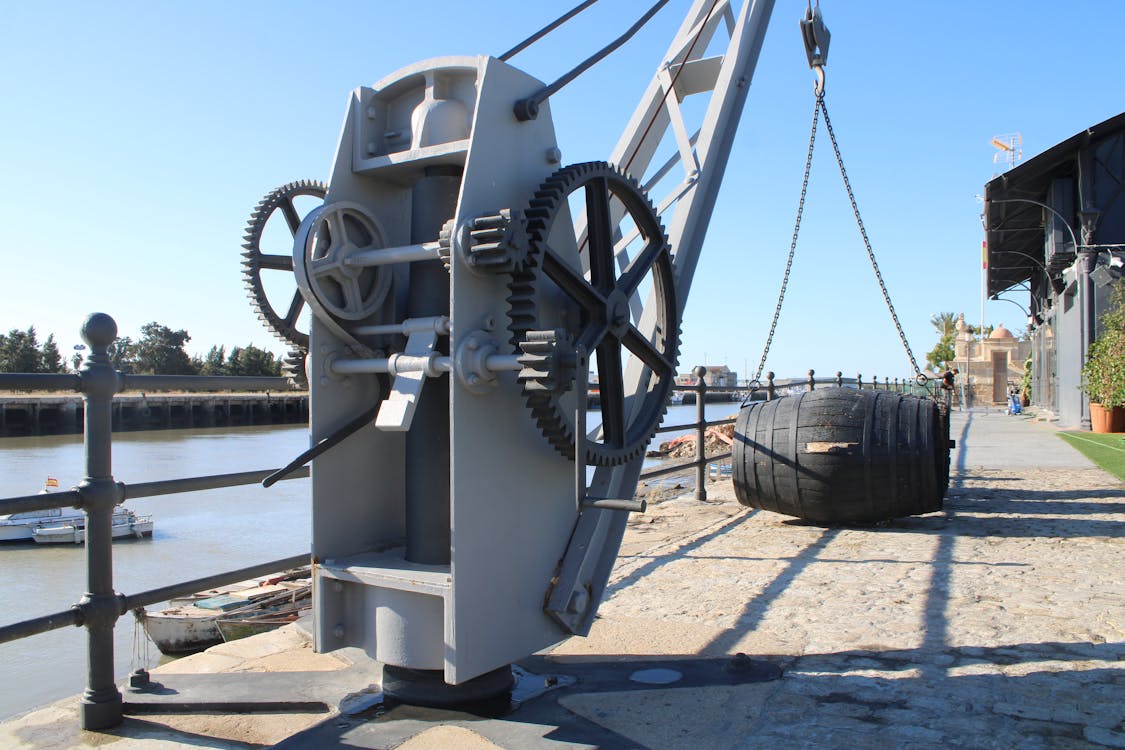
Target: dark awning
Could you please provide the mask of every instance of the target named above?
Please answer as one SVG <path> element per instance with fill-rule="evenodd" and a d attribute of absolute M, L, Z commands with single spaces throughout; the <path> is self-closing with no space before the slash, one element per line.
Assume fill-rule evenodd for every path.
<path fill-rule="evenodd" d="M 1076 178 L 1079 151 L 1091 142 L 1125 129 L 1125 112 L 1075 135 L 986 183 L 984 211 L 987 247 L 987 290 L 990 297 L 1042 273 L 1046 263 L 1044 243 L 1046 209 L 1029 201 L 1046 204 L 1051 181 L 1061 178 Z M 1054 276 L 1061 268 L 1047 269 Z M 1078 231 L 1070 216 L 1066 220 Z"/>

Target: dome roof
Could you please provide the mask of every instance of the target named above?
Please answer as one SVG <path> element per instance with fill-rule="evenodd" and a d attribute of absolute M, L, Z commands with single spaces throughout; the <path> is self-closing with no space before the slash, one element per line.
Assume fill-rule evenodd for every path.
<path fill-rule="evenodd" d="M 1014 337 L 1012 333 L 1001 324 L 998 324 L 989 336 L 989 339 L 1013 339 Z"/>

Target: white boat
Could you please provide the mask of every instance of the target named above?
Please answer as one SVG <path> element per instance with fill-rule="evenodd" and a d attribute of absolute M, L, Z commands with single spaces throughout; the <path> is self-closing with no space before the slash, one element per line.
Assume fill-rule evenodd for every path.
<path fill-rule="evenodd" d="M 0 542 L 21 541 L 33 541 L 39 543 L 67 543 L 78 544 L 85 543 L 86 513 L 73 507 L 0 515 Z M 116 506 L 113 513 L 111 529 L 113 539 L 150 537 L 153 532 L 152 516 L 141 516 L 122 506 Z M 48 477 L 46 485 L 40 494 L 50 493 L 58 485 L 57 480 Z"/>

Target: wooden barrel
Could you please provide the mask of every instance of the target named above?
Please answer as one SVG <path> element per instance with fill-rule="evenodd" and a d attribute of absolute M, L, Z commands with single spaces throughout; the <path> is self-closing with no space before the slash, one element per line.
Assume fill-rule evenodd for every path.
<path fill-rule="evenodd" d="M 741 410 L 736 423 L 733 453 L 733 483 L 740 503 L 820 523 L 872 522 L 940 510 L 949 479 L 949 454 L 948 423 L 933 400 L 883 391 L 828 388 L 746 405 Z"/>

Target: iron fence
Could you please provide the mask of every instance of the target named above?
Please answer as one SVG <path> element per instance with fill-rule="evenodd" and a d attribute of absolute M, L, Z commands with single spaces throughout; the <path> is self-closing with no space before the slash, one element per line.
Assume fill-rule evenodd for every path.
<path fill-rule="evenodd" d="M 114 370 L 107 351 L 117 335 L 116 323 L 106 314 L 94 313 L 84 322 L 82 336 L 91 351 L 80 372 L 72 374 L 0 374 L 0 391 L 28 389 L 81 392 L 84 404 L 85 479 L 73 490 L 0 499 L 0 515 L 68 507 L 82 509 L 86 515 L 85 541 L 87 590 L 78 602 L 67 609 L 0 627 L 0 644 L 72 625 L 87 628 L 87 685 L 80 704 L 80 722 L 83 729 L 106 729 L 120 724 L 125 704 L 115 682 L 113 629 L 118 618 L 141 607 L 310 563 L 310 554 L 301 554 L 129 595 L 116 593 L 113 586 L 112 545 L 112 512 L 117 505 L 131 499 L 258 484 L 279 470 L 271 469 L 130 484 L 115 481 L 111 470 L 112 404 L 115 395 L 126 389 L 171 390 L 274 390 L 287 387 L 285 378 L 265 377 L 130 375 Z M 697 449 L 695 459 L 643 471 L 641 478 L 652 478 L 695 469 L 695 500 L 706 501 L 708 466 L 731 458 L 732 451 L 706 455 L 706 429 L 735 422 L 736 417 L 707 421 L 705 414 L 706 402 L 716 396 L 734 401 L 758 398 L 773 399 L 793 388 L 812 390 L 820 385 L 898 390 L 905 393 L 918 384 L 886 379 L 881 387 L 877 379 L 865 383 L 861 377 L 816 380 L 812 369 L 804 379 L 775 380 L 771 372 L 763 388 L 716 387 L 706 384 L 706 368 L 696 367 L 694 384 L 675 386 L 677 392 L 695 394 L 696 422 L 659 427 L 658 433 L 694 429 Z M 308 477 L 308 468 L 289 471 L 284 479 Z"/>
<path fill-rule="evenodd" d="M 118 594 L 113 587 L 112 544 L 112 517 L 115 506 L 127 500 L 185 492 L 258 484 L 275 469 L 131 484 L 114 481 L 112 470 L 112 403 L 115 395 L 126 389 L 169 390 L 276 390 L 289 387 L 284 377 L 180 376 L 134 375 L 117 372 L 112 366 L 108 349 L 118 334 L 116 324 L 108 315 L 97 313 L 86 319 L 81 333 L 91 352 L 79 373 L 70 374 L 0 374 L 0 390 L 26 390 L 71 391 L 83 394 L 85 479 L 71 491 L 0 499 L 0 514 L 22 513 L 75 506 L 85 512 L 86 591 L 78 603 L 65 610 L 0 627 L 0 644 L 68 626 L 84 626 L 87 631 L 87 685 L 80 704 L 80 722 L 83 729 L 105 729 L 118 725 L 123 717 L 124 701 L 115 681 L 113 629 L 118 618 L 134 609 L 176 597 L 309 563 L 308 553 L 129 595 Z M 289 479 L 308 476 L 307 468 L 290 474 Z"/>

